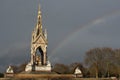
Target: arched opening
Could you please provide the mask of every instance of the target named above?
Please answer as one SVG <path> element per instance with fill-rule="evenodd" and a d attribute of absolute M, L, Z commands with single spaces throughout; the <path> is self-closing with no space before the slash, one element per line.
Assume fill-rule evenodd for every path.
<path fill-rule="evenodd" d="M 35 64 L 38 65 L 43 65 L 44 63 L 44 55 L 42 50 L 41 47 L 38 47 L 36 50 L 36 51 Z"/>

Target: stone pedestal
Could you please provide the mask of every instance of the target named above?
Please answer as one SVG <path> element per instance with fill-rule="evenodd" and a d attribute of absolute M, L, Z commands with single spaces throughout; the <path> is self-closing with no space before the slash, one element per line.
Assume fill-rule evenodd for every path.
<path fill-rule="evenodd" d="M 34 65 L 34 66 L 30 63 L 27 64 L 25 70 L 27 72 L 29 72 L 33 70 L 34 67 L 34 71 L 39 71 L 43 72 L 41 71 L 45 72 L 43 71 L 47 72 L 51 72 L 52 67 L 50 62 L 48 61 L 47 60 L 47 65 Z"/>

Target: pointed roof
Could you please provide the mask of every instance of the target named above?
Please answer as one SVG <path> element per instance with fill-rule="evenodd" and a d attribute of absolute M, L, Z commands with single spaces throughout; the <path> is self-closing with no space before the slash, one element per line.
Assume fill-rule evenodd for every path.
<path fill-rule="evenodd" d="M 80 70 L 78 66 L 75 70 L 74 74 L 82 74 L 81 70 Z"/>

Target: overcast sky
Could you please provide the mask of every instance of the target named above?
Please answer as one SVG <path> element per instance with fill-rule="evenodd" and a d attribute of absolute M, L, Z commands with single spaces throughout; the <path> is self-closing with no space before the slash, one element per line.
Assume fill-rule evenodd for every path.
<path fill-rule="evenodd" d="M 48 57 L 52 64 L 58 62 L 62 63 L 69 64 L 73 62 L 81 62 L 84 60 L 85 52 L 92 48 L 99 47 L 103 47 L 120 48 L 120 0 L 0 0 L 0 71 L 5 71 L 5 68 L 9 65 L 18 65 L 22 63 L 27 62 L 30 60 L 30 51 L 31 33 L 37 21 L 37 14 L 39 2 L 41 6 L 43 28 L 47 28 L 48 34 Z"/>

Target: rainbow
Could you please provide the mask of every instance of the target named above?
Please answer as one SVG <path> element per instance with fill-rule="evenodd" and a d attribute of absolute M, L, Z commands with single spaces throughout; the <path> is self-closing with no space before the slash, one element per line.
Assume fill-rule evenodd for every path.
<path fill-rule="evenodd" d="M 76 31 L 71 32 L 71 34 L 70 34 L 59 43 L 51 53 L 51 55 L 49 57 L 50 60 L 54 54 L 57 54 L 57 51 L 61 49 L 63 46 L 67 45 L 70 41 L 71 40 L 78 34 L 79 34 L 81 30 L 89 28 L 94 26 L 95 25 L 100 25 L 98 24 L 103 23 L 109 20 L 111 20 L 115 18 L 120 15 L 120 10 L 117 10 L 113 11 L 98 18 L 92 20 L 85 25 L 82 26 L 75 30 Z"/>

